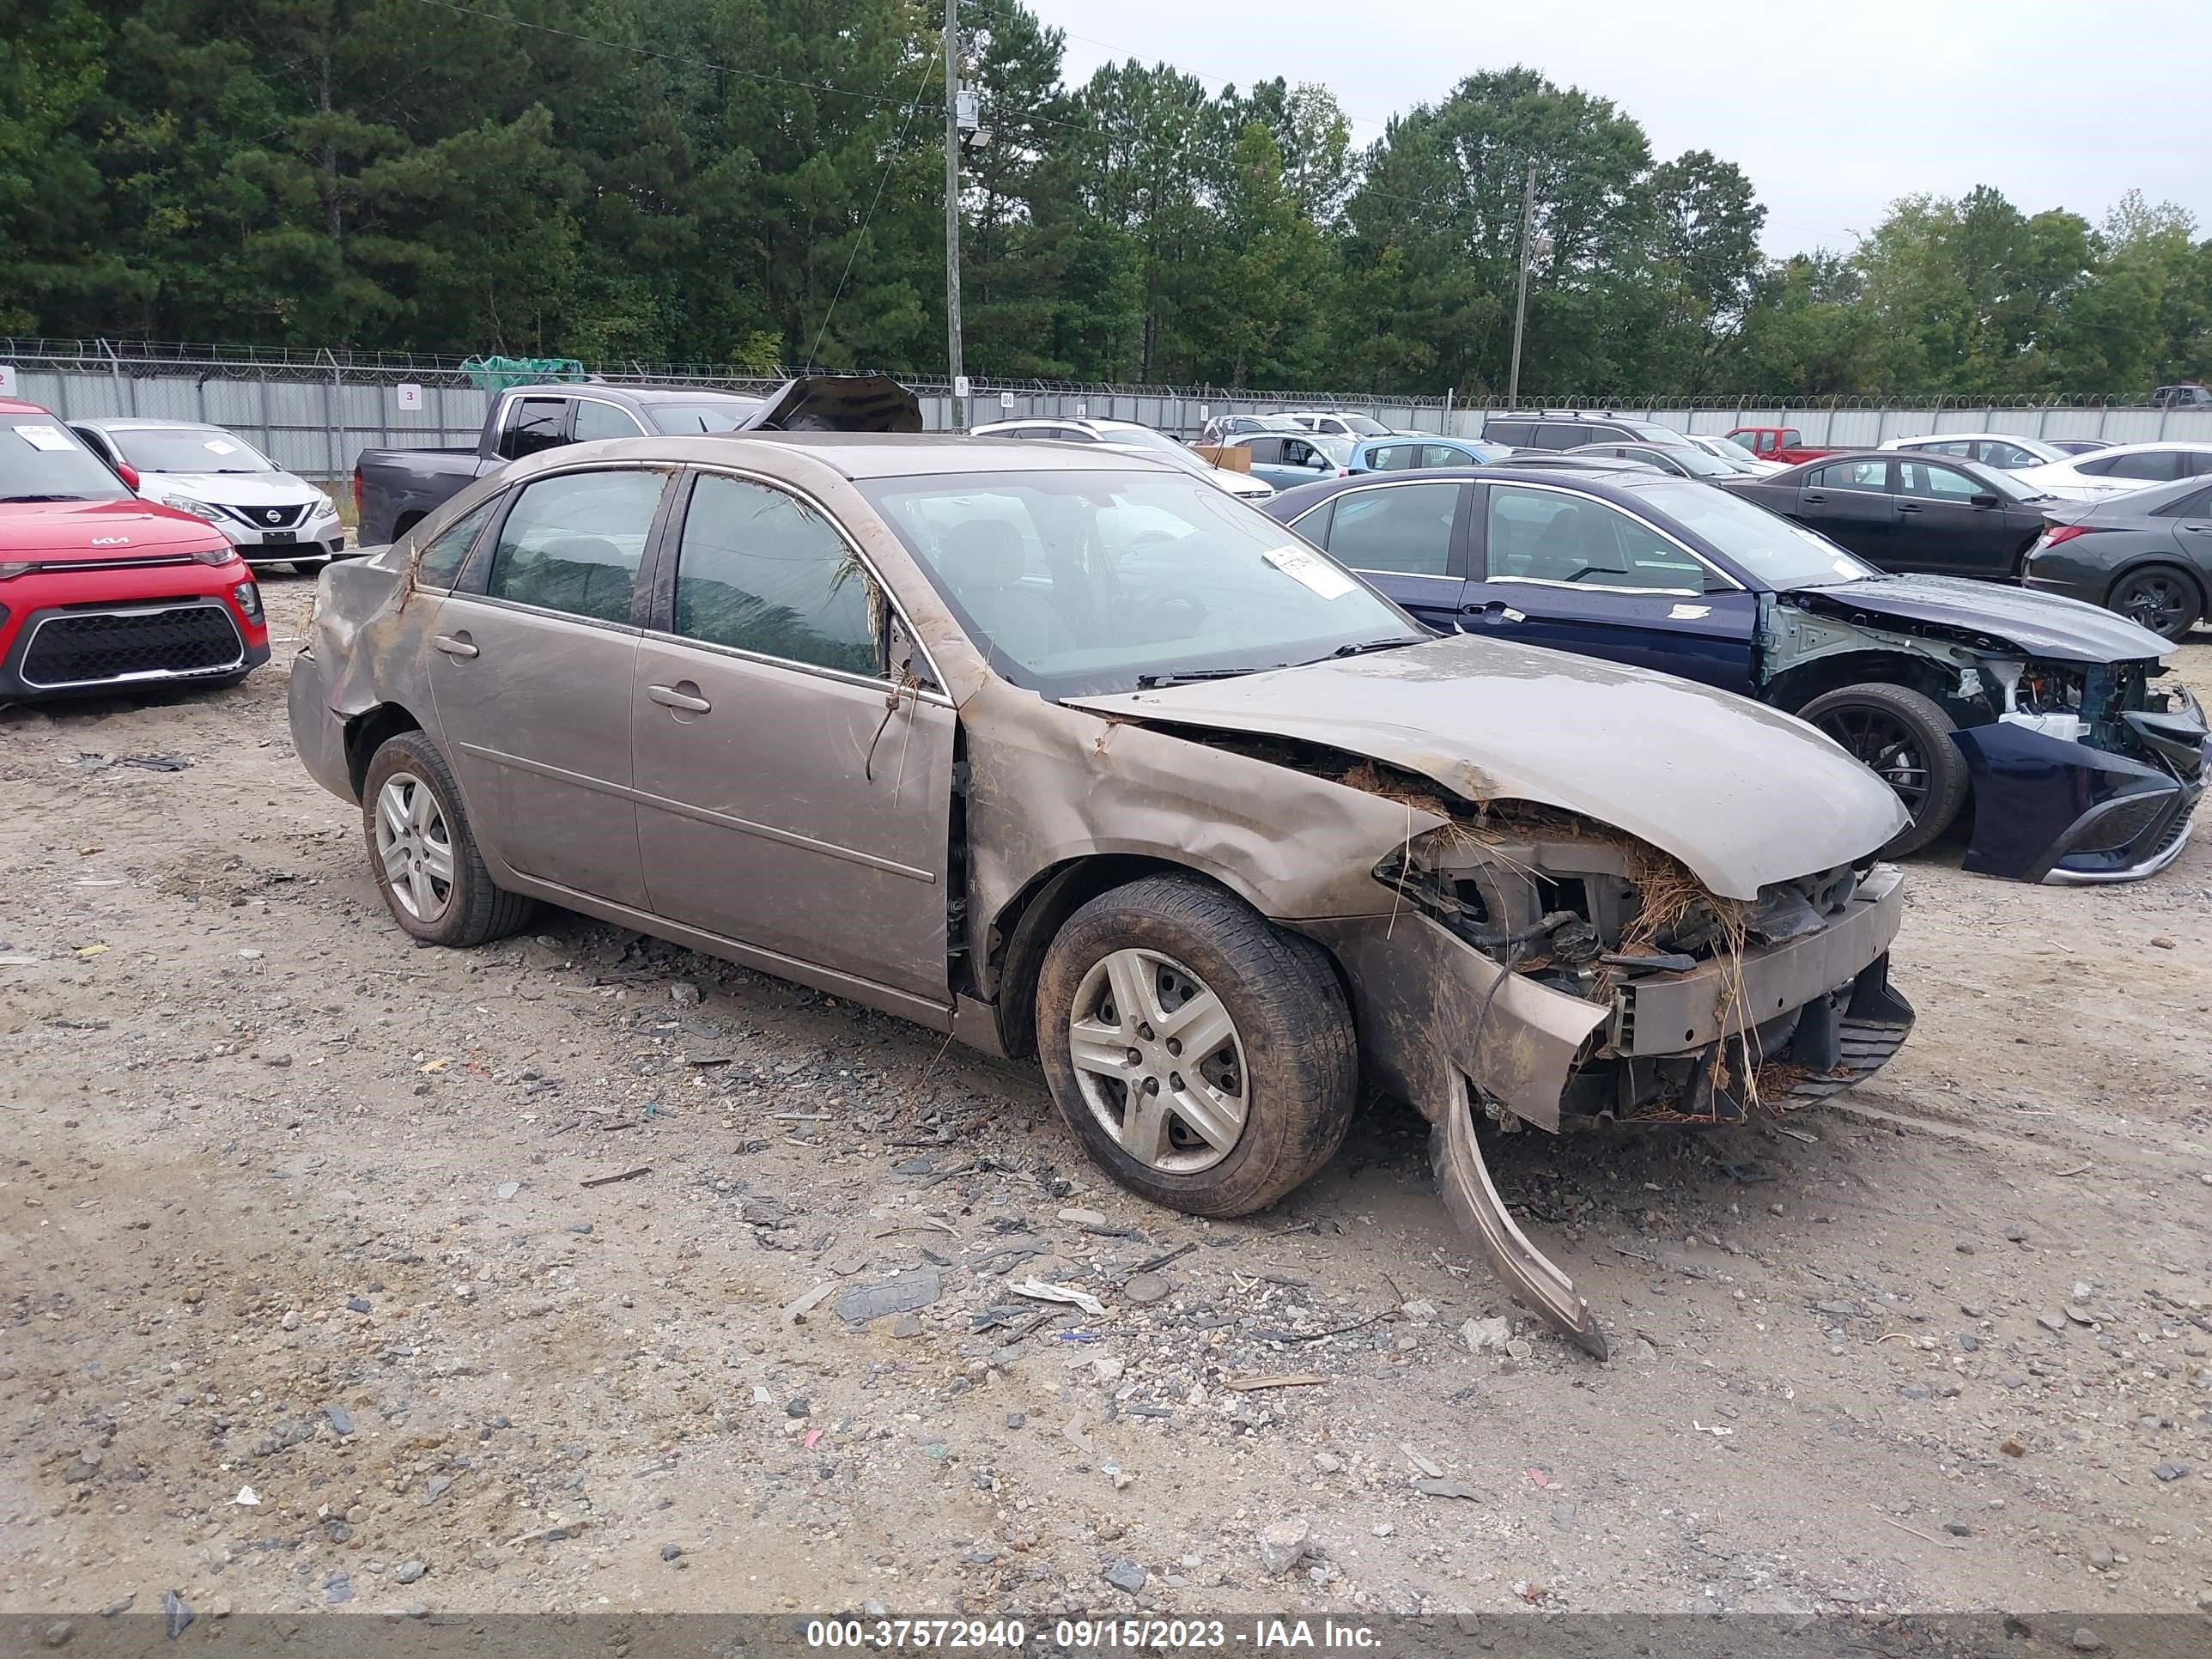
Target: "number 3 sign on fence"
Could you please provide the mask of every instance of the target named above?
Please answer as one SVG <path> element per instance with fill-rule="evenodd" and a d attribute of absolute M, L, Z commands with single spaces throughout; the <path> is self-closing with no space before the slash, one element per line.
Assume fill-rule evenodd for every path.
<path fill-rule="evenodd" d="M 423 404 L 423 388 L 420 384 L 401 383 L 396 386 L 398 406 L 401 410 L 420 410 Z"/>

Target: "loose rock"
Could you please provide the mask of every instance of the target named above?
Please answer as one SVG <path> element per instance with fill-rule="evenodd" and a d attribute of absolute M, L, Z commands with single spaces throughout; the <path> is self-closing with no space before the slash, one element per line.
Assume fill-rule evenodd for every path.
<path fill-rule="evenodd" d="M 1279 1577 L 1292 1571 L 1307 1553 L 1310 1536 L 1310 1522 L 1302 1517 L 1280 1521 L 1263 1529 L 1258 1535 L 1258 1551 L 1262 1565 L 1268 1573 Z"/>
<path fill-rule="evenodd" d="M 1103 1580 L 1110 1586 L 1133 1595 L 1143 1590 L 1147 1581 L 1147 1571 L 1144 1567 L 1127 1558 L 1116 1558 L 1100 1575 Z"/>

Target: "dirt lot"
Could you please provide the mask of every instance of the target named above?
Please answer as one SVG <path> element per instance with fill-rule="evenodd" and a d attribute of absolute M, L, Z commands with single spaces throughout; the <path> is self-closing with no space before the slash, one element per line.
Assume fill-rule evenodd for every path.
<path fill-rule="evenodd" d="M 9 1333 L 0 1353 L 0 1611 L 87 1611 L 176 1590 L 198 1610 L 685 1608 L 1497 1610 L 2186 1609 L 2212 1587 L 2212 835 L 2156 881 L 2118 890 L 2029 890 L 1962 876 L 1951 855 L 1917 861 L 1895 974 L 1922 1022 L 1877 1084 L 1780 1127 L 1565 1145 L 1524 1134 L 1500 1151 L 1500 1182 L 1613 1333 L 1614 1362 L 1595 1365 L 1507 1303 L 1430 1191 L 1419 1121 L 1379 1108 L 1322 1178 L 1274 1213 L 1212 1226 L 1142 1206 L 1093 1176 L 1029 1070 L 979 1061 L 908 1025 L 562 914 L 480 953 L 416 951 L 383 915 L 351 812 L 311 785 L 289 753 L 283 647 L 244 688 L 208 697 L 0 714 L 0 1066 Z M 1095 1290 L 1106 1313 L 1048 1321 L 1009 1286 L 1031 1276 Z M 870 1285 L 927 1306 L 850 1324 L 838 1299 Z M 1470 1352 L 1464 1322 L 1510 1317 L 1511 1350 Z M 308 585 L 269 584 L 281 632 L 296 632 Z M 2212 645 L 2199 635 L 2184 672 L 2212 693 Z M 1231 1382 L 1289 1375 L 1318 1381 L 1241 1392 Z"/>

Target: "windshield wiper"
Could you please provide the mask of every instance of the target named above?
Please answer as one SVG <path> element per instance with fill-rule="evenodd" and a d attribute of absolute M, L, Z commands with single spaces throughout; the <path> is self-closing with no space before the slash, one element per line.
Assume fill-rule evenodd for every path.
<path fill-rule="evenodd" d="M 1288 665 L 1280 663 L 1273 665 L 1256 665 L 1237 667 L 1224 667 L 1142 674 L 1137 677 L 1135 684 L 1139 690 L 1154 689 L 1176 684 L 1224 679 L 1244 676 Z"/>
<path fill-rule="evenodd" d="M 1340 646 L 1334 649 L 1327 658 L 1312 659 L 1319 661 L 1346 658 L 1420 643 L 1425 636 L 1399 636 Z"/>

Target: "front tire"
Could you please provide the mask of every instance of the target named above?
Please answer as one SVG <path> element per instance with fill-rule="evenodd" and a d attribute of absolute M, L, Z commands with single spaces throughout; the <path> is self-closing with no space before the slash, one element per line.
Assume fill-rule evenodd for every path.
<path fill-rule="evenodd" d="M 1348 1128 L 1357 1094 L 1357 1040 L 1351 1012 L 1326 954 L 1310 941 L 1277 927 L 1227 892 L 1191 877 L 1156 875 L 1106 892 L 1074 912 L 1047 950 L 1035 1001 L 1040 1052 L 1054 1103 L 1093 1160 L 1123 1187 L 1151 1200 L 1189 1214 L 1228 1218 L 1265 1208 L 1305 1182 L 1334 1156 Z"/>
<path fill-rule="evenodd" d="M 2116 582 L 2107 598 L 2106 607 L 2168 640 L 2178 641 L 2185 638 L 2203 616 L 2203 603 L 2196 584 L 2181 568 L 2154 564 L 2127 573 Z"/>
<path fill-rule="evenodd" d="M 1923 849 L 1951 826 L 1966 801 L 1969 786 L 1965 757 L 1952 738 L 1956 726 L 1942 707 L 1923 694 L 1903 686 L 1871 683 L 1841 688 L 1811 701 L 1797 712 L 1887 781 L 1912 817 L 1912 822 L 1881 851 L 1884 857 L 1901 857 Z"/>
<path fill-rule="evenodd" d="M 396 735 L 378 748 L 368 769 L 362 796 L 364 830 L 373 874 L 393 919 L 414 938 L 425 943 L 456 948 L 472 947 L 514 933 L 528 920 L 532 901 L 499 888 L 492 881 L 477 848 L 458 787 L 441 753 L 423 733 L 414 730 Z"/>

